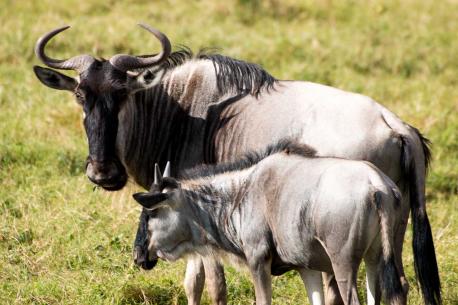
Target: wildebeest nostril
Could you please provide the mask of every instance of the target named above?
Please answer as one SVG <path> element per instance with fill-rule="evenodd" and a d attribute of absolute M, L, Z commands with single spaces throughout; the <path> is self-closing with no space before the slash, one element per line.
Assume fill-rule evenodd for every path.
<path fill-rule="evenodd" d="M 139 248 L 138 246 L 134 248 L 133 253 L 133 258 L 135 263 L 137 263 L 138 257 L 139 259 L 140 249 L 139 250 L 140 246 Z"/>
<path fill-rule="evenodd" d="M 88 157 L 87 161 L 86 174 L 89 179 L 94 183 L 103 187 L 107 190 L 113 191 L 121 189 L 125 185 L 127 181 L 127 175 L 124 168 L 120 162 L 115 159 L 101 162 L 94 159 L 95 158 Z"/>
<path fill-rule="evenodd" d="M 135 264 L 141 266 L 146 265 L 148 264 L 146 255 L 144 254 L 140 246 L 136 246 L 133 252 L 133 256 L 134 262 Z"/>
<path fill-rule="evenodd" d="M 120 171 L 116 163 L 111 161 L 105 162 L 95 161 L 92 159 L 88 159 L 86 169 L 95 177 L 100 176 L 100 178 L 96 178 L 97 180 L 101 179 L 106 180 L 108 180 L 115 177 L 119 175 Z"/>

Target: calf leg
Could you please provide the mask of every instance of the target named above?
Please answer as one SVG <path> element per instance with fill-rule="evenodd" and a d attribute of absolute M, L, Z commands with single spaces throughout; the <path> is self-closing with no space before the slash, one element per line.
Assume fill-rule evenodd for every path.
<path fill-rule="evenodd" d="M 271 259 L 267 260 L 261 260 L 250 263 L 249 264 L 250 271 L 254 282 L 255 290 L 256 301 L 256 305 L 270 305 L 272 300 L 271 274 Z"/>
<path fill-rule="evenodd" d="M 347 243 L 344 248 L 333 240 L 325 247 L 325 249 L 330 259 L 332 267 L 342 300 L 345 305 L 360 305 L 357 290 L 357 274 L 358 268 L 362 260 L 362 254 L 355 250 L 355 248 L 362 248 L 358 239 L 358 237 L 350 235 L 348 238 Z"/>
<path fill-rule="evenodd" d="M 298 270 L 307 291 L 308 298 L 311 305 L 323 305 L 324 298 L 323 293 L 323 283 L 322 279 L 321 272 L 313 270 L 303 268 Z"/>
<path fill-rule="evenodd" d="M 210 296 L 214 305 L 226 305 L 227 303 L 226 285 L 224 272 L 224 268 L 221 263 L 212 257 L 205 257 L 203 260 L 205 271 L 205 275 L 207 279 L 207 289 Z"/>
<path fill-rule="evenodd" d="M 367 299 L 367 305 L 380 305 L 381 295 L 378 267 L 379 265 L 378 261 L 369 259 L 365 259 L 366 265 L 366 277 Z"/>
<path fill-rule="evenodd" d="M 325 304 L 328 305 L 344 305 L 344 303 L 341 297 L 339 290 L 334 274 L 326 273 L 324 272 L 322 273 L 324 282 L 325 290 Z"/>
<path fill-rule="evenodd" d="M 342 298 L 345 305 L 361 305 L 358 298 L 356 281 L 357 275 L 357 267 L 353 266 L 353 264 L 349 264 L 344 261 L 336 259 L 337 260 L 332 260 L 333 262 L 332 266 L 335 273 L 335 277 L 339 288 L 340 294 Z M 337 261 L 339 263 L 333 263 Z"/>
<path fill-rule="evenodd" d="M 188 302 L 189 305 L 199 305 L 201 298 L 204 286 L 205 278 L 204 267 L 202 262 L 202 258 L 198 256 L 194 256 L 187 260 L 187 266 L 185 275 L 184 286 Z"/>

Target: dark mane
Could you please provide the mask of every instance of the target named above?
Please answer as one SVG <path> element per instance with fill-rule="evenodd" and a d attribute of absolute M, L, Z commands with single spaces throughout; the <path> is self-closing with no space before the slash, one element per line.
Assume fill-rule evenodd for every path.
<path fill-rule="evenodd" d="M 308 157 L 315 157 L 316 153 L 315 149 L 304 144 L 300 144 L 289 139 L 278 141 L 276 144 L 270 145 L 264 150 L 259 152 L 252 151 L 247 153 L 242 157 L 234 161 L 210 165 L 205 164 L 197 166 L 179 173 L 179 179 L 188 180 L 203 177 L 211 176 L 227 172 L 242 170 L 250 167 L 256 164 L 265 158 L 276 153 L 283 152 L 290 154 Z"/>
<path fill-rule="evenodd" d="M 269 90 L 273 88 L 277 80 L 260 66 L 256 64 L 246 62 L 218 54 L 213 54 L 210 49 L 206 49 L 200 50 L 196 55 L 187 47 L 181 45 L 178 50 L 172 53 L 163 65 L 164 68 L 169 69 L 179 66 L 192 59 L 205 59 L 209 60 L 213 63 L 217 80 L 217 86 L 220 93 L 224 94 L 228 92 L 234 91 L 239 94 L 240 93 L 248 92 L 256 96 L 264 89 Z"/>

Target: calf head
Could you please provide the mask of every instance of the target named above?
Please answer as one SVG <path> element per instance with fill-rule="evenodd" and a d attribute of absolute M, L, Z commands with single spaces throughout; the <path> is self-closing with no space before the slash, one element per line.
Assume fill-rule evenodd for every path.
<path fill-rule="evenodd" d="M 145 269 L 152 269 L 156 263 L 158 258 L 174 261 L 180 258 L 189 250 L 192 243 L 192 235 L 189 223 L 190 218 L 192 214 L 185 203 L 185 197 L 179 183 L 174 179 L 169 177 L 170 167 L 169 162 L 164 172 L 164 178 L 161 174 L 157 164 L 156 163 L 155 170 L 154 181 L 149 192 L 137 193 L 133 195 L 134 199 L 143 207 L 134 247 L 134 252 L 133 257 L 135 263 Z"/>

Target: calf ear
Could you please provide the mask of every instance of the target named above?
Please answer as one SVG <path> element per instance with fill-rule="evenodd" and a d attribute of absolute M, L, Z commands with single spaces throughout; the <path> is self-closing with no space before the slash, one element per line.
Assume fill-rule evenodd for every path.
<path fill-rule="evenodd" d="M 75 79 L 70 77 L 51 69 L 45 68 L 38 66 L 34 66 L 33 68 L 36 76 L 43 84 L 49 87 L 54 89 L 63 90 L 74 91 L 78 84 L 78 83 Z"/>
<path fill-rule="evenodd" d="M 153 210 L 158 208 L 162 206 L 164 201 L 169 198 L 169 194 L 165 193 L 151 193 L 144 192 L 140 193 L 136 193 L 132 196 L 137 202 L 145 208 L 148 209 Z"/>

